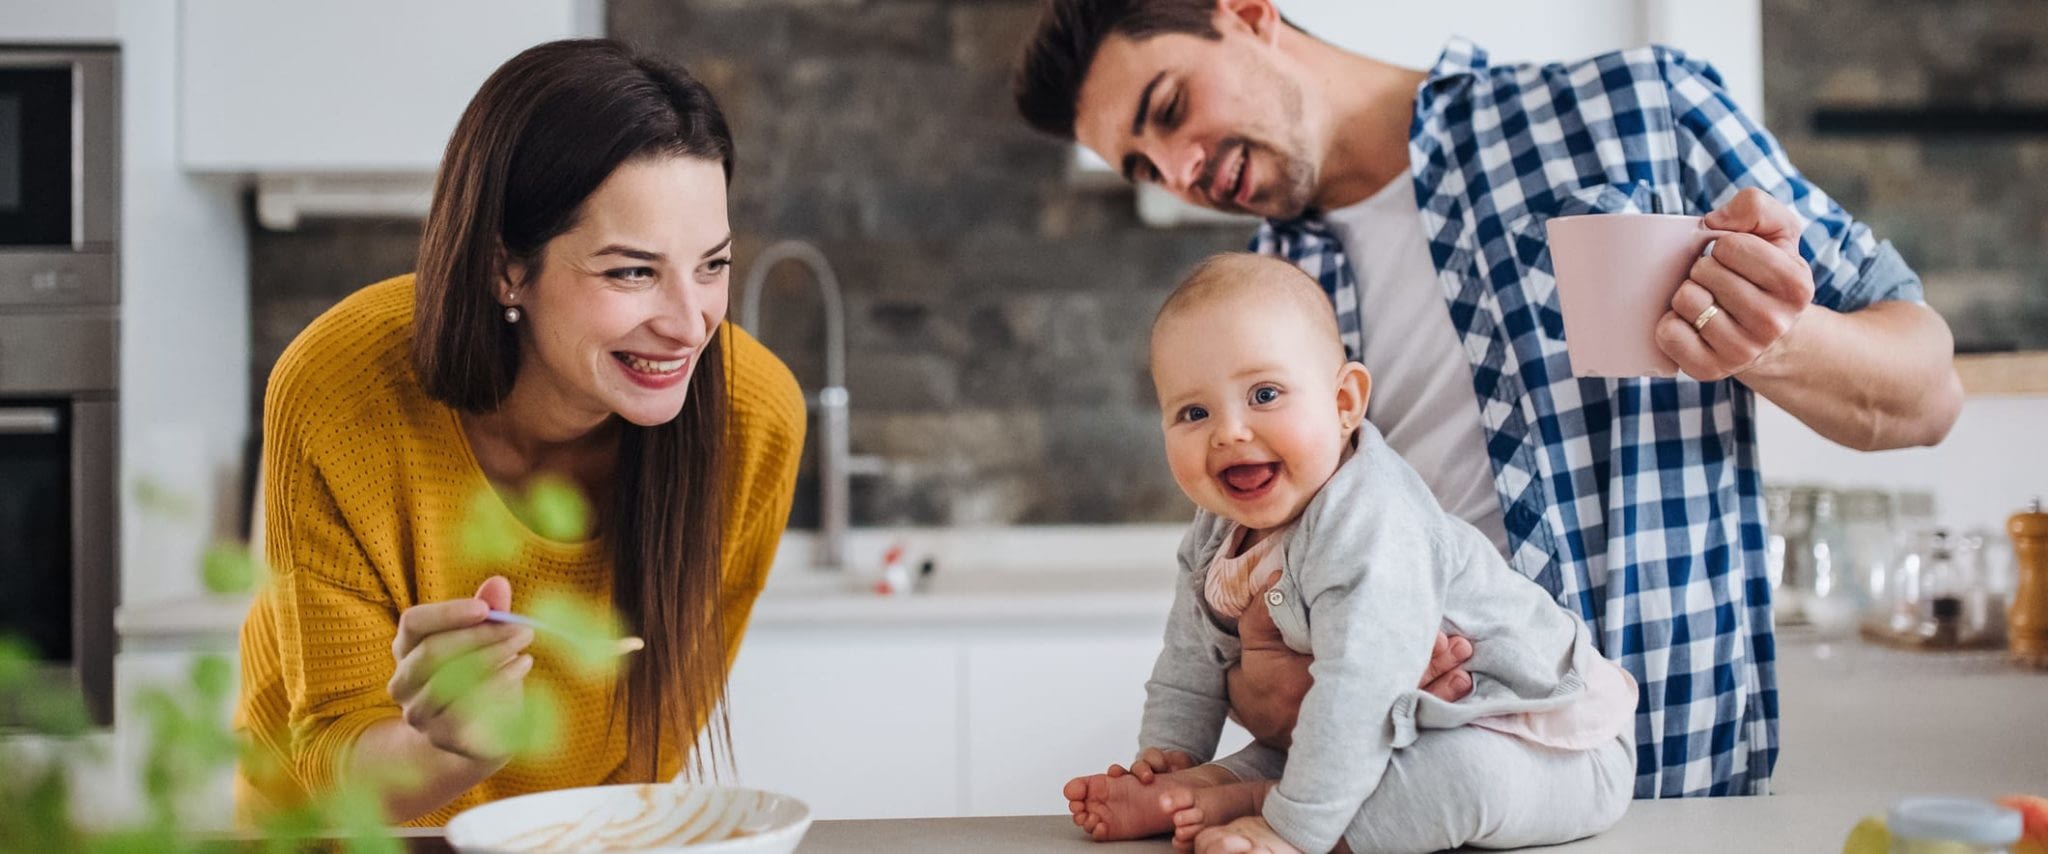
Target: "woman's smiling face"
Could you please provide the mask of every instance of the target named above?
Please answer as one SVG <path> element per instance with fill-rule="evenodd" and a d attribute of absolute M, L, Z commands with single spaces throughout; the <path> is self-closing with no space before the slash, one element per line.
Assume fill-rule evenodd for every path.
<path fill-rule="evenodd" d="M 680 412 L 696 365 L 726 316 L 732 253 L 724 170 L 718 161 L 688 157 L 652 156 L 623 162 L 582 204 L 573 227 L 546 243 L 536 273 L 514 264 L 499 287 L 499 302 L 519 308 L 522 352 L 517 384 L 536 384 L 533 392 L 594 422 L 615 414 L 636 425 L 651 426 L 670 421 Z"/>

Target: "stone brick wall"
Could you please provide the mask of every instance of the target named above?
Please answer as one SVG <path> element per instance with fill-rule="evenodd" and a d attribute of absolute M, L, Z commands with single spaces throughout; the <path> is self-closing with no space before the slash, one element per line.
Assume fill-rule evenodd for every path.
<path fill-rule="evenodd" d="M 1765 0 L 1762 7 L 1767 121 L 1797 166 L 1882 237 L 1892 240 L 1925 280 L 1929 300 L 1955 328 L 1959 350 L 2048 349 L 2048 120 L 2028 131 L 2005 133 L 1825 133 L 1814 127 L 1816 110 L 1956 108 L 2021 109 L 2048 116 L 2048 9 L 2038 0 Z"/>

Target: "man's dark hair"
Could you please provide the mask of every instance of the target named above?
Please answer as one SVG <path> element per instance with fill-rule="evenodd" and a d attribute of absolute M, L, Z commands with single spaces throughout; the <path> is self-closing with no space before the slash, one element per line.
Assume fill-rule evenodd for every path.
<path fill-rule="evenodd" d="M 1212 23 L 1216 8 L 1215 0 L 1045 0 L 1037 28 L 1026 47 L 1014 80 L 1014 96 L 1021 115 L 1032 127 L 1052 135 L 1073 140 L 1079 90 L 1102 43 L 1114 34 L 1137 40 L 1168 34 L 1188 34 L 1215 41 L 1222 36 Z"/>

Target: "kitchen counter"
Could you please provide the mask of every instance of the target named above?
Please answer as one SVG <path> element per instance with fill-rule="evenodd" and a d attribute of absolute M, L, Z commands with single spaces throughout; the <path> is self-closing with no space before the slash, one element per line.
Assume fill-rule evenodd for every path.
<path fill-rule="evenodd" d="M 1594 837 L 1538 850 L 1560 854 L 1726 854 L 1730 852 L 1822 852 L 1839 850 L 1850 828 L 1865 815 L 1882 812 L 1885 804 L 1832 793 L 1757 797 L 1648 801 L 1636 802 L 1615 828 Z M 952 854 L 967 851 L 983 854 L 1106 854 L 1173 851 L 1166 838 L 1099 844 L 1082 835 L 1066 815 L 962 818 L 816 821 L 797 849 L 798 854 Z M 408 853 L 437 854 L 451 850 L 439 837 L 439 829 L 402 830 Z"/>
<path fill-rule="evenodd" d="M 2048 713 L 2048 672 L 2022 670 L 2010 664 L 2003 650 L 1970 652 L 1915 652 L 1851 641 L 1825 644 L 1794 627 L 1779 630 L 1778 667 L 1781 708 L 1780 754 L 1772 790 L 1783 796 L 1856 796 L 1875 811 L 1901 795 L 1939 793 L 1990 796 L 2022 792 L 2048 796 L 2048 730 L 2044 730 L 2044 713 Z"/>
<path fill-rule="evenodd" d="M 1599 836 L 1541 850 L 1561 854 L 1689 854 L 1726 854 L 1730 852 L 1822 852 L 1839 850 L 1850 827 L 1864 815 L 1882 811 L 1884 804 L 1868 804 L 1853 798 L 1814 795 L 1653 801 L 1637 802 L 1615 828 Z M 1166 852 L 1174 849 L 1165 839 L 1104 844 L 1091 842 L 1064 816 L 852 821 L 816 822 L 798 849 L 799 854 L 831 854 L 885 851 L 906 854 L 973 851 L 979 854 L 1113 854 L 1117 852 Z"/>
<path fill-rule="evenodd" d="M 869 628 L 891 630 L 978 625 L 1025 628 L 1093 622 L 1162 629 L 1176 572 L 1175 553 L 1184 525 L 1130 525 L 852 530 L 848 538 L 849 570 L 820 570 L 810 564 L 817 551 L 815 534 L 794 530 L 784 534 L 765 588 L 750 617 L 750 628 L 795 630 Z M 116 630 L 127 649 L 174 647 L 231 640 L 237 635 L 250 603 L 248 595 L 198 595 L 122 605 L 116 612 Z M 913 570 L 928 559 L 936 567 L 924 591 L 888 597 L 871 592 L 882 553 L 900 543 Z"/>
<path fill-rule="evenodd" d="M 1109 624 L 1156 633 L 1163 629 L 1171 595 L 1172 570 L 1149 574 L 1111 568 L 1096 572 L 1064 569 L 1052 572 L 970 571 L 936 575 L 928 591 L 887 596 L 872 592 L 872 582 L 836 574 L 810 573 L 771 581 L 749 616 L 749 631 L 887 630 L 897 631 L 976 626 L 1042 629 L 1048 625 Z M 250 606 L 248 596 L 198 596 L 177 600 L 120 607 L 116 617 L 117 632 L 129 649 L 229 640 L 236 636 Z"/>

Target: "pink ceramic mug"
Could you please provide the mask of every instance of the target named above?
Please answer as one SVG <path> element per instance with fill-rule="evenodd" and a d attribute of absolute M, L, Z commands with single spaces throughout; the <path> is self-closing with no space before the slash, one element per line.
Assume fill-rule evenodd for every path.
<path fill-rule="evenodd" d="M 1706 228 L 1698 216 L 1654 214 L 1601 214 L 1558 217 L 1547 222 L 1547 236 L 1565 331 L 1565 341 L 1574 376 L 1672 377 L 1678 367 L 1655 343 L 1655 328 L 1692 265 L 1712 240 L 1727 233 Z"/>

